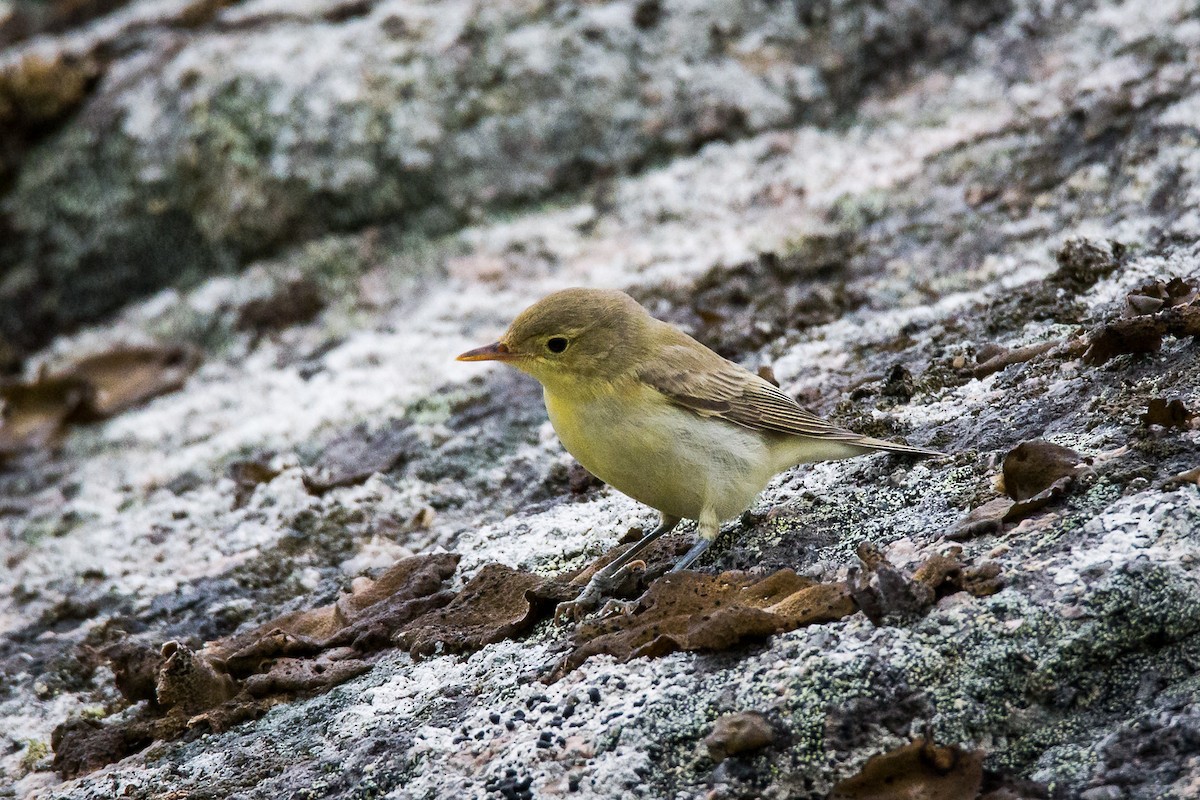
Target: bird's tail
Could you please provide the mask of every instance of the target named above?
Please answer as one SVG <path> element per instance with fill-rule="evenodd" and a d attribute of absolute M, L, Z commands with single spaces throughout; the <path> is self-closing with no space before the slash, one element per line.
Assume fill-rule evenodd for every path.
<path fill-rule="evenodd" d="M 843 430 L 838 436 L 813 437 L 809 436 L 794 436 L 784 437 L 773 448 L 778 472 L 803 463 L 850 458 L 876 452 L 889 452 L 919 456 L 941 456 L 945 454 L 927 449 L 858 435 Z"/>
<path fill-rule="evenodd" d="M 853 441 L 854 445 L 870 450 L 929 457 L 936 457 L 945 456 L 945 453 L 933 450 L 900 443 L 891 442 L 864 436 Z"/>

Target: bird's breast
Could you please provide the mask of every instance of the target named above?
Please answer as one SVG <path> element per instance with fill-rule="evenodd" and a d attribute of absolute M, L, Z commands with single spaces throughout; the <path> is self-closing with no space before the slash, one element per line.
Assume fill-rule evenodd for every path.
<path fill-rule="evenodd" d="M 618 490 L 658 510 L 679 517 L 697 519 L 707 513 L 723 520 L 735 516 L 748 506 L 774 473 L 769 445 L 762 435 L 719 419 L 702 417 L 673 405 L 651 388 L 635 385 L 581 399 L 563 397 L 546 390 L 544 396 L 550 420 L 565 448 L 589 471 Z"/>

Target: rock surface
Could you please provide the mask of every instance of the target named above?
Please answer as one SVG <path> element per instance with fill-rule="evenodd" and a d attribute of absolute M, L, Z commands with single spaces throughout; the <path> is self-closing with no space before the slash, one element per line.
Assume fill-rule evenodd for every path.
<path fill-rule="evenodd" d="M 35 64 L 48 63 L 58 83 L 81 73 L 96 85 L 85 99 L 76 91 L 56 105 L 76 113 L 4 177 L 14 182 L 0 206 L 0 299 L 9 312 L 0 318 L 0 334 L 21 344 L 40 344 L 49 330 L 112 312 L 124 298 L 179 280 L 225 271 L 314 235 L 403 220 L 408 230 L 445 231 L 484 212 L 579 187 L 712 141 L 738 138 L 804 120 L 833 120 L 874 84 L 910 61 L 935 60 L 965 47 L 972 33 L 1006 13 L 1007 0 L 857 3 L 835 11 L 759 2 L 731 6 L 712 0 L 548 4 L 531 1 L 482 5 L 471 0 L 295 3 L 193 1 L 134 4 L 90 31 L 56 43 L 50 58 L 42 41 L 15 48 L 0 63 L 13 84 Z M 14 113 L 15 122 L 50 124 L 49 120 Z"/>
<path fill-rule="evenodd" d="M 0 210 L 0 329 L 29 381 L 120 347 L 183 346 L 200 361 L 182 388 L 106 419 L 74 421 L 57 441 L 21 450 L 0 465 L 0 798 L 375 797 L 810 798 L 864 796 L 893 752 L 936 773 L 938 753 L 953 756 L 954 785 L 1019 797 L 1193 797 L 1200 785 L 1200 429 L 1200 301 L 1200 20 L 1190 2 L 870 2 L 722 3 L 190 3 L 142 0 L 76 28 L 9 44 L 2 64 L 87 64 L 80 91 L 3 143 Z M 519 307 L 569 284 L 619 287 L 748 368 L 769 367 L 783 389 L 841 425 L 949 453 L 920 463 L 881 456 L 801 467 L 779 477 L 697 565 L 704 574 L 741 570 L 746 586 L 789 568 L 815 584 L 846 585 L 864 610 L 711 650 L 594 656 L 555 676 L 576 631 L 552 623 L 530 595 L 465 652 L 441 653 L 437 641 L 321 656 L 339 676 L 332 689 L 286 658 L 270 689 L 285 694 L 244 719 L 170 717 L 178 686 L 207 686 L 209 711 L 239 689 L 202 646 L 314 608 L 337 618 L 403 558 L 441 550 L 459 555 L 447 610 L 486 601 L 478 576 L 505 575 L 530 588 L 587 565 L 655 515 L 582 474 L 548 428 L 535 384 L 503 370 L 454 363 L 454 354 L 493 339 Z M 770 733 L 716 761 L 708 746 L 719 719 L 749 713 Z M 275 636 L 276 651 L 298 659 L 295 641 Z"/>

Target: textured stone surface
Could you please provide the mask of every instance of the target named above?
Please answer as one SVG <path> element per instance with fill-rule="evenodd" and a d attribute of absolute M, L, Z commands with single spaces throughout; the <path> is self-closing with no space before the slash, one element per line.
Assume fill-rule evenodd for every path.
<path fill-rule="evenodd" d="M 965 48 L 972 34 L 1007 14 L 1009 0 L 849 2 L 812 10 L 786 3 L 652 2 L 481 4 L 465 0 L 314 3 L 296 7 L 265 1 L 235 3 L 198 1 L 188 4 L 135 3 L 89 35 L 63 35 L 57 50 L 96 62 L 101 75 L 82 108 L 29 152 L 0 203 L 1 334 L 22 344 L 39 344 L 57 327 L 90 320 L 175 279 L 225 271 L 313 235 L 399 220 L 410 230 L 447 230 L 488 210 L 574 188 L 716 140 L 732 140 L 805 120 L 832 120 L 879 80 L 897 75 L 908 62 L 939 59 Z M 36 40 L 1 60 L 13 69 L 46 45 Z"/>
<path fill-rule="evenodd" d="M 200 243 L 179 257 L 249 262 L 240 272 L 178 284 L 72 335 L 60 335 L 24 365 L 29 376 L 126 343 L 185 342 L 204 355 L 183 389 L 104 421 L 70 428 L 60 448 L 25 454 L 0 470 L 0 797 L 488 797 L 633 797 L 822 798 L 869 762 L 928 731 L 938 746 L 983 756 L 983 789 L 1005 780 L 1037 782 L 1050 797 L 1194 797 L 1200 692 L 1200 485 L 1200 430 L 1146 420 L 1156 400 L 1200 409 L 1200 347 L 1182 326 L 1165 331 L 1156 351 L 1084 355 L 1114 323 L 1150 313 L 1145 286 L 1200 277 L 1199 20 L 1189 2 L 1011 3 L 973 39 L 900 37 L 906 23 L 932 35 L 971 4 L 946 4 L 933 25 L 907 4 L 808 3 L 752 5 L 741 49 L 693 72 L 661 132 L 627 140 L 618 95 L 585 94 L 564 111 L 530 78 L 517 109 L 446 129 L 426 175 L 438 191 L 389 194 L 400 154 L 351 135 L 398 111 L 390 93 L 403 64 L 424 63 L 434 76 L 489 61 L 454 59 L 467 5 L 416 30 L 385 20 L 423 7 L 381 3 L 337 23 L 326 6 L 231 5 L 201 28 L 172 29 L 136 2 L 102 26 L 143 15 L 145 49 L 113 61 L 83 113 L 30 151 L 4 209 L 31 221 L 5 247 L 59 235 L 121 257 L 128 224 L 178 224 Z M 580 479 L 548 426 L 533 382 L 500 370 L 453 363 L 453 354 L 492 339 L 518 308 L 557 287 L 618 285 L 751 368 L 769 365 L 784 390 L 843 425 L 948 451 L 949 458 L 908 464 L 882 456 L 802 467 L 780 476 L 698 565 L 702 571 L 790 569 L 820 582 L 850 581 L 866 539 L 902 574 L 957 546 L 963 564 L 997 563 L 1003 588 L 991 595 L 939 594 L 917 613 L 847 616 L 714 653 L 679 652 L 621 663 L 597 656 L 552 684 L 542 680 L 568 649 L 572 631 L 545 622 L 469 653 L 412 658 L 404 648 L 384 649 L 365 674 L 226 730 L 160 743 L 102 740 L 125 760 L 64 781 L 50 746 L 134 717 L 121 686 L 145 697 L 145 680 L 96 654 L 119 643 L 142 655 L 172 641 L 191 649 L 289 613 L 332 604 L 358 575 L 378 576 L 402 557 L 442 549 L 462 555 L 453 591 L 494 562 L 546 576 L 583 566 L 655 515 L 611 490 Z M 617 29 L 642 42 L 633 5 L 583 4 L 574 15 L 512 5 L 472 23 L 511 65 L 539 53 L 625 77 L 609 58 Z M 701 147 L 696 110 L 719 73 L 753 106 L 779 65 L 816 64 L 829 113 L 791 109 Z M 1088 467 L 1038 509 L 962 532 L 959 520 L 998 497 L 1005 454 L 1033 439 L 1071 449 Z M 560 180 L 562 150 L 549 142 L 497 161 L 498 121 L 528 114 L 574 126 L 587 106 L 611 176 L 588 170 Z M 306 489 L 347 441 L 396 442 L 406 451 L 362 482 Z M 314 285 L 325 307 L 262 332 L 239 324 L 244 309 L 301 281 Z M 705 743 L 719 718 L 747 712 L 767 721 L 772 743 L 714 762 Z M 237 159 L 236 102 L 267 97 L 261 131 L 279 162 Z M 708 35 L 714 7 L 662 3 L 658 26 Z M 880 44 L 865 61 L 851 34 L 901 50 L 941 52 L 904 72 L 879 67 L 896 53 Z M 818 26 L 847 49 L 840 71 L 830 50 L 764 34 Z M 180 181 L 187 118 L 206 133 L 191 144 L 205 175 Z M 304 69 L 284 70 L 286 48 L 327 27 Z M 157 186 L 169 187 L 163 219 L 129 213 Z M 252 59 L 252 42 L 277 56 L 241 82 L 231 76 Z M 608 51 L 590 61 L 537 45 L 545 40 Z M 77 204 L 79 227 L 49 224 L 55 204 Z M 80 203 L 73 187 L 111 187 L 102 204 Z M 125 133 L 72 150 L 99 123 Z M 385 75 L 378 97 L 364 78 L 340 94 L 348 75 Z M 334 149 L 301 153 L 301 128 Z M 573 70 L 550 80 L 559 92 L 584 79 Z M 179 42 L 156 64 L 148 58 L 171 35 Z M 86 166 L 80 184 L 63 183 L 69 164 Z M 597 18 L 599 44 L 577 26 Z M 419 227 L 409 214 L 447 214 Z M 405 63 L 389 47 L 424 52 Z M 64 37 L 85 49 L 90 32 Z M 38 186 L 38 204 L 15 205 Z M 88 233 L 107 214 L 105 236 Z"/>

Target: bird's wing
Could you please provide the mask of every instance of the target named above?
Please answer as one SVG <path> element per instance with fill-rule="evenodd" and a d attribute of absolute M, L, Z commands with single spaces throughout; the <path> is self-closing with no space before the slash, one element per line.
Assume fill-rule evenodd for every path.
<path fill-rule="evenodd" d="M 851 441 L 864 439 L 860 435 L 833 425 L 799 406 L 792 398 L 767 381 L 693 341 L 669 345 L 638 371 L 639 379 L 659 392 L 672 402 L 703 416 L 719 417 L 747 428 L 830 440 Z"/>

